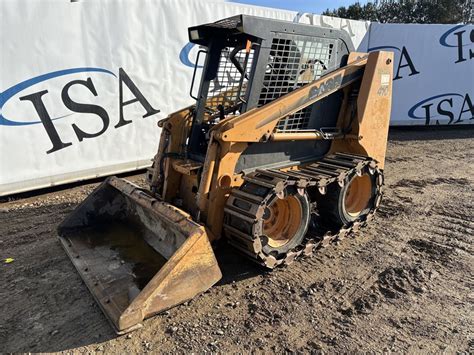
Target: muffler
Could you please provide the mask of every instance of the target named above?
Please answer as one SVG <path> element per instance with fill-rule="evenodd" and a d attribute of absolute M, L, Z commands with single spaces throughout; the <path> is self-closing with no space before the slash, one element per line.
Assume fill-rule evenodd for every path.
<path fill-rule="evenodd" d="M 213 251 L 205 228 L 192 220 L 189 214 L 169 204 L 153 198 L 148 192 L 125 180 L 112 177 L 106 180 L 71 213 L 58 227 L 59 238 L 69 257 L 100 306 L 113 325 L 118 334 L 126 333 L 142 326 L 143 320 L 165 310 L 189 300 L 213 286 L 222 276 Z"/>

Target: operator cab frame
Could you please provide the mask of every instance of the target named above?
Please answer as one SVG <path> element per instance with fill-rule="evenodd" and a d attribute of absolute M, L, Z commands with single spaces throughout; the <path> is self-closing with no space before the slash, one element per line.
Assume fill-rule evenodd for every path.
<path fill-rule="evenodd" d="M 239 115 L 254 108 L 260 107 L 346 64 L 348 55 L 353 49 L 352 43 L 347 33 L 341 30 L 244 15 L 239 15 L 212 23 L 188 28 L 189 41 L 202 47 L 197 54 L 190 94 L 196 101 L 193 116 L 192 126 L 186 151 L 188 158 L 200 162 L 204 162 L 212 128 L 215 124 L 231 115 Z M 243 156 L 248 156 L 238 165 L 240 170 L 250 169 L 254 166 L 264 166 L 281 160 L 291 162 L 322 155 L 330 148 L 327 142 L 268 142 L 264 144 L 253 144 Z M 342 99 L 340 94 L 337 98 L 329 98 L 285 118 L 276 126 L 279 132 L 291 132 L 335 126 Z M 195 83 L 201 64 L 202 70 L 199 86 Z M 274 152 L 286 152 L 282 155 L 275 156 Z M 204 64 L 200 58 L 205 55 Z"/>

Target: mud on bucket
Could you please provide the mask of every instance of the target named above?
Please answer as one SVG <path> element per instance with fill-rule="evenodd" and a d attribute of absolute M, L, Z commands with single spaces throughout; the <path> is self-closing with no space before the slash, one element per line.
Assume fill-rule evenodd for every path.
<path fill-rule="evenodd" d="M 93 295 L 119 334 L 125 333 L 140 327 L 144 319 L 190 299 L 214 285 L 222 276 L 204 227 L 193 221 L 187 213 L 167 203 L 156 200 L 137 186 L 125 180 L 111 177 L 94 190 L 61 224 L 58 228 L 59 237 L 69 257 Z"/>

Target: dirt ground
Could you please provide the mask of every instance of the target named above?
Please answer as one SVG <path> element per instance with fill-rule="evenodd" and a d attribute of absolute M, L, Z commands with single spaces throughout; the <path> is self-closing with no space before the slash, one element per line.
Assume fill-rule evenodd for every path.
<path fill-rule="evenodd" d="M 0 200 L 0 352 L 95 352 L 237 352 L 304 352 L 315 351 L 336 352 L 369 351 L 474 352 L 474 260 L 473 256 L 474 214 L 474 128 L 459 127 L 454 129 L 417 129 L 391 130 L 386 168 L 386 195 L 375 220 L 371 225 L 339 244 L 322 250 L 314 258 L 301 260 L 287 267 L 268 272 L 252 264 L 222 244 L 216 252 L 225 277 L 213 289 L 187 303 L 146 321 L 143 328 L 126 336 L 116 336 L 64 252 L 56 236 L 56 226 L 94 187 L 97 183 L 71 186 Z M 129 180 L 144 183 L 142 176 L 129 176 Z M 11 264 L 3 263 L 4 258 L 15 258 Z"/>

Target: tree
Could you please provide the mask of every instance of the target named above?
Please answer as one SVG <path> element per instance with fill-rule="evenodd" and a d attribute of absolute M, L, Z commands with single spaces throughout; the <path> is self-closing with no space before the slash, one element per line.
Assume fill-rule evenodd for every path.
<path fill-rule="evenodd" d="M 467 23 L 470 21 L 471 9 L 471 0 L 401 0 L 397 1 L 393 0 L 375 0 L 375 2 L 369 2 L 362 6 L 358 1 L 347 7 L 342 7 L 332 10 L 327 9 L 322 15 L 339 17 L 358 20 L 367 20 L 385 23 Z"/>

